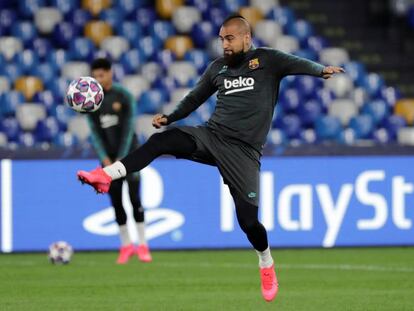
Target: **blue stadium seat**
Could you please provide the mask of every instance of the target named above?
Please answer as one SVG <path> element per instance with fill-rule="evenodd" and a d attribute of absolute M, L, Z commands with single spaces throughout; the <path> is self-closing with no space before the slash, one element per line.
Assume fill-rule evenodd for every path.
<path fill-rule="evenodd" d="M 59 124 L 58 120 L 54 117 L 47 117 L 46 119 L 38 121 L 35 129 L 34 132 L 37 141 L 48 142 L 52 142 L 54 138 L 58 135 L 60 131 Z"/>
<path fill-rule="evenodd" d="M 92 60 L 95 48 L 95 47 L 92 41 L 89 38 L 81 37 L 80 37 L 73 39 L 70 45 L 70 52 L 73 57 L 74 60 L 84 60 L 88 62 Z"/>
<path fill-rule="evenodd" d="M 306 21 L 301 19 L 288 25 L 287 26 L 287 33 L 292 36 L 296 37 L 303 46 L 305 45 L 307 39 L 314 34 L 313 27 Z"/>
<path fill-rule="evenodd" d="M 34 134 L 30 132 L 22 132 L 18 135 L 17 142 L 18 143 L 20 147 L 21 146 L 28 148 L 30 148 L 34 147 L 36 143 L 36 139 Z"/>
<path fill-rule="evenodd" d="M 272 129 L 269 133 L 267 137 L 266 142 L 267 145 L 276 146 L 282 145 L 286 144 L 288 140 L 285 133 L 280 129 Z"/>
<path fill-rule="evenodd" d="M 51 5 L 56 8 L 65 15 L 71 12 L 76 8 L 79 7 L 79 0 L 51 0 Z"/>
<path fill-rule="evenodd" d="M 385 128 L 380 128 L 376 130 L 375 130 L 373 134 L 373 138 L 376 143 L 379 144 L 387 144 L 391 142 L 392 140 L 392 136 L 391 138 L 388 132 Z"/>
<path fill-rule="evenodd" d="M 9 142 L 16 142 L 18 139 L 19 135 L 21 131 L 19 127 L 19 125 L 17 121 L 14 117 L 9 117 L 2 119 L 0 122 L 0 131 L 6 134 L 7 137 Z"/>
<path fill-rule="evenodd" d="M 65 64 L 73 59 L 71 53 L 63 49 L 59 49 L 55 50 L 52 50 L 47 56 L 47 62 L 53 66 L 56 71 L 59 71 L 64 65 Z"/>
<path fill-rule="evenodd" d="M 11 29 L 11 35 L 21 39 L 25 47 L 29 47 L 31 42 L 37 37 L 37 32 L 36 28 L 32 22 L 26 21 L 21 21 L 14 23 Z"/>
<path fill-rule="evenodd" d="M 302 49 L 295 51 L 293 54 L 299 57 L 308 59 L 314 61 L 318 61 L 318 54 L 312 50 L 310 49 Z"/>
<path fill-rule="evenodd" d="M 214 37 L 218 35 L 217 34 L 214 27 L 212 23 L 208 21 L 202 21 L 202 22 L 194 24 L 192 28 L 191 35 L 193 42 L 197 48 L 205 48 L 209 40 Z"/>
<path fill-rule="evenodd" d="M 19 0 L 18 3 L 18 7 L 20 15 L 24 17 L 29 18 L 33 16 L 33 14 L 38 8 L 46 6 L 46 0 Z"/>
<path fill-rule="evenodd" d="M 34 50 L 27 49 L 17 54 L 14 58 L 16 63 L 22 70 L 25 74 L 29 74 L 30 73 L 38 66 L 39 62 L 38 56 L 35 52 Z"/>
<path fill-rule="evenodd" d="M 154 87 L 165 91 L 168 93 L 170 93 L 179 87 L 179 83 L 172 77 L 168 76 L 164 77 L 162 77 L 157 79 L 154 83 L 153 85 Z"/>
<path fill-rule="evenodd" d="M 108 51 L 100 49 L 95 49 L 93 52 L 92 60 L 93 59 L 102 58 L 106 58 L 110 60 L 112 60 L 111 54 Z"/>
<path fill-rule="evenodd" d="M 384 79 L 379 75 L 375 73 L 371 73 L 367 75 L 366 76 L 364 83 L 363 81 L 363 86 L 371 97 L 372 98 L 374 98 L 380 95 L 381 90 L 385 85 Z"/>
<path fill-rule="evenodd" d="M 5 67 L 0 68 L 0 75 L 5 76 L 12 82 L 13 82 L 19 77 L 23 75 L 23 69 L 16 63 L 9 63 L 4 66 Z"/>
<path fill-rule="evenodd" d="M 218 32 L 224 20 L 227 16 L 227 13 L 223 10 L 219 8 L 215 7 L 213 7 L 206 13 L 204 19 L 208 21 L 212 24 L 213 28 L 213 33 L 217 33 L 218 35 Z"/>
<path fill-rule="evenodd" d="M 124 16 L 129 17 L 135 12 L 138 7 L 142 7 L 145 1 L 135 0 L 119 0 L 117 1 L 116 2 L 116 9 L 120 10 Z"/>
<path fill-rule="evenodd" d="M 167 102 L 168 102 L 168 95 L 164 90 L 158 89 L 150 89 L 152 90 L 144 91 L 142 94 L 139 100 L 138 105 L 138 113 L 141 114 L 153 114 L 158 113 L 161 111 L 161 107 Z"/>
<path fill-rule="evenodd" d="M 394 115 L 390 115 L 390 116 L 386 118 L 383 122 L 383 126 L 387 131 L 391 140 L 395 140 L 397 136 L 398 130 L 406 126 L 406 122 L 404 118 L 402 116 Z"/>
<path fill-rule="evenodd" d="M 204 50 L 198 49 L 193 49 L 188 51 L 187 51 L 184 56 L 184 60 L 192 62 L 195 66 L 197 68 L 198 74 L 202 74 L 210 61 L 209 55 Z"/>
<path fill-rule="evenodd" d="M 352 118 L 349 123 L 349 128 L 353 129 L 355 133 L 355 137 L 358 139 L 367 139 L 372 138 L 372 135 L 375 128 L 374 120 L 373 117 L 367 114 L 362 114 Z"/>
<path fill-rule="evenodd" d="M 79 29 L 76 26 L 69 22 L 63 22 L 56 25 L 53 32 L 53 41 L 55 45 L 55 47 L 67 49 L 72 45 L 72 41 L 77 37 L 79 33 Z"/>
<path fill-rule="evenodd" d="M 318 142 L 319 141 L 334 140 L 334 141 L 339 139 L 342 132 L 342 128 L 340 120 L 338 118 L 325 115 L 327 116 L 322 116 L 316 120 L 315 125 L 315 130 Z"/>
<path fill-rule="evenodd" d="M 1 95 L 0 100 L 0 114 L 1 116 L 6 117 L 15 115 L 15 113 L 17 106 L 22 104 L 25 102 L 25 98 L 23 94 L 17 91 L 10 91 Z"/>
<path fill-rule="evenodd" d="M 323 84 L 321 80 L 317 78 L 309 76 L 297 76 L 293 83 L 293 87 L 299 91 L 307 98 L 311 98 L 315 91 L 322 87 L 322 83 Z"/>
<path fill-rule="evenodd" d="M 356 61 L 352 61 L 344 64 L 343 67 L 348 75 L 351 77 L 355 85 L 359 86 L 363 85 L 366 79 L 366 73 L 367 75 L 364 65 L 361 63 Z"/>
<path fill-rule="evenodd" d="M 31 75 L 35 76 L 41 79 L 44 85 L 48 86 L 53 80 L 57 78 L 58 74 L 55 67 L 52 65 L 48 63 L 42 63 L 33 68 L 30 72 L 30 76 Z"/>
<path fill-rule="evenodd" d="M 35 51 L 41 61 L 46 60 L 46 59 L 52 50 L 52 45 L 50 41 L 48 39 L 44 38 L 35 38 L 30 44 L 29 48 Z"/>
<path fill-rule="evenodd" d="M 144 34 L 148 35 L 149 33 L 149 28 L 155 21 L 157 17 L 156 16 L 155 10 L 152 8 L 139 8 L 136 12 L 134 21 L 139 23 L 142 27 L 144 31 Z"/>
<path fill-rule="evenodd" d="M 15 10 L 11 9 L 2 9 L 4 10 L 0 10 L 0 28 L 2 29 L 3 35 L 7 35 L 10 34 L 11 27 L 13 24 L 17 19 L 17 14 Z"/>
<path fill-rule="evenodd" d="M 317 139 L 317 136 L 315 131 L 313 128 L 309 128 L 307 129 L 303 129 L 300 134 L 300 142 L 303 143 L 308 144 L 312 144 L 316 143 Z"/>
<path fill-rule="evenodd" d="M 270 12 L 269 12 L 267 17 L 277 22 L 282 26 L 284 30 L 287 30 L 290 25 L 294 23 L 295 19 L 296 19 L 293 11 L 290 9 L 286 7 L 275 6 Z"/>
<path fill-rule="evenodd" d="M 401 93 L 397 88 L 393 87 L 383 87 L 378 98 L 383 100 L 389 105 L 387 106 L 393 107 L 398 100 L 402 98 L 402 94 Z"/>
<path fill-rule="evenodd" d="M 138 23 L 130 21 L 124 21 L 117 27 L 117 31 L 120 36 L 124 37 L 128 40 L 131 45 L 135 45 L 138 41 L 143 36 L 143 32 L 142 27 Z"/>
<path fill-rule="evenodd" d="M 311 36 L 307 38 L 305 42 L 305 48 L 312 50 L 317 53 L 318 53 L 322 50 L 328 46 L 326 39 L 320 36 Z"/>
<path fill-rule="evenodd" d="M 323 113 L 323 109 L 320 102 L 319 102 L 315 100 L 309 100 L 298 106 L 297 113 L 301 120 L 304 127 L 309 127 L 313 126 L 315 122 Z"/>
<path fill-rule="evenodd" d="M 134 47 L 140 49 L 138 50 L 142 51 L 145 58 L 147 60 L 153 59 L 157 50 L 159 50 L 162 46 L 162 42 L 150 36 L 145 36 L 134 45 Z"/>
<path fill-rule="evenodd" d="M 125 70 L 126 73 L 129 74 L 133 73 L 137 73 L 142 64 L 145 62 L 145 57 L 141 51 L 137 49 L 133 49 L 124 53 L 121 57 L 120 62 Z"/>
<path fill-rule="evenodd" d="M 375 125 L 381 124 L 385 118 L 389 115 L 390 111 L 388 104 L 385 101 L 381 100 L 374 100 L 365 104 L 362 108 L 362 113 L 369 115 L 372 117 Z"/>
<path fill-rule="evenodd" d="M 92 16 L 90 12 L 86 10 L 82 9 L 76 9 L 71 11 L 66 15 L 65 20 L 66 21 L 72 25 L 77 29 L 82 29 L 85 25 L 86 23 L 92 19 Z"/>
<path fill-rule="evenodd" d="M 62 125 L 66 125 L 70 119 L 76 115 L 77 113 L 73 110 L 68 108 L 66 105 L 62 104 L 58 104 L 54 110 L 52 111 L 53 113 L 51 116 L 55 117 L 59 123 L 61 129 L 62 129 Z"/>
<path fill-rule="evenodd" d="M 293 112 L 302 104 L 304 100 L 302 92 L 296 89 L 290 88 L 289 88 L 280 94 L 279 98 L 279 102 L 281 106 L 285 112 Z"/>
<path fill-rule="evenodd" d="M 335 98 L 334 92 L 330 90 L 325 88 L 321 88 L 321 89 L 316 90 L 312 96 L 312 98 L 316 100 L 321 103 L 324 110 L 328 107 Z"/>
<path fill-rule="evenodd" d="M 114 28 L 120 25 L 123 21 L 125 17 L 124 16 L 122 11 L 116 8 L 112 8 L 101 11 L 99 15 L 99 19 L 106 22 Z"/>
<path fill-rule="evenodd" d="M 163 66 L 163 68 L 167 68 L 176 60 L 176 56 L 175 55 L 171 50 L 165 49 L 163 50 L 157 51 L 155 55 L 154 60 Z"/>
<path fill-rule="evenodd" d="M 204 20 L 206 17 L 206 16 L 211 9 L 213 5 L 213 0 L 187 0 L 186 3 L 187 5 L 196 7 L 202 15 Z"/>
<path fill-rule="evenodd" d="M 176 32 L 174 27 L 172 23 L 168 21 L 162 21 L 158 20 L 149 26 L 149 34 L 154 38 L 159 41 L 164 42 L 168 37 L 173 36 Z"/>
<path fill-rule="evenodd" d="M 300 118 L 297 115 L 293 114 L 287 114 L 280 119 L 280 123 L 278 127 L 279 128 L 284 132 L 289 139 L 291 139 L 298 138 L 302 129 L 301 124 Z"/>
<path fill-rule="evenodd" d="M 229 14 L 235 12 L 237 12 L 240 8 L 244 6 L 248 6 L 248 1 L 246 0 L 222 0 L 221 2 L 220 0 L 221 7 L 223 10 Z"/>
<path fill-rule="evenodd" d="M 37 102 L 42 104 L 46 109 L 48 115 L 55 115 L 54 111 L 56 107 L 57 101 L 52 91 L 50 90 L 43 90 L 45 91 L 38 92 L 35 94 L 32 100 L 33 102 Z"/>
<path fill-rule="evenodd" d="M 52 80 L 48 87 L 52 92 L 55 97 L 57 100 L 57 102 L 63 102 L 64 97 L 68 86 L 70 82 L 66 78 L 60 77 L 57 78 L 53 80 Z"/>
<path fill-rule="evenodd" d="M 55 137 L 54 136 L 53 143 L 56 145 L 60 147 L 69 148 L 76 146 L 78 142 L 77 138 L 71 133 L 69 132 L 58 133 Z"/>
<path fill-rule="evenodd" d="M 112 68 L 113 76 L 114 80 L 119 82 L 122 81 L 127 74 L 127 73 L 124 67 L 121 63 L 114 63 L 112 64 Z"/>

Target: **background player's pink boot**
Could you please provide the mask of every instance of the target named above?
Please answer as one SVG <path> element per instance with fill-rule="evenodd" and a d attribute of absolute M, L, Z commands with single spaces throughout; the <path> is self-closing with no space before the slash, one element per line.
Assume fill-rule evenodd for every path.
<path fill-rule="evenodd" d="M 120 248 L 119 255 L 117 261 L 118 264 L 126 264 L 131 256 L 134 254 L 134 245 L 132 244 L 128 244 L 130 245 L 123 246 Z"/>
<path fill-rule="evenodd" d="M 78 171 L 77 174 L 78 178 L 82 183 L 86 183 L 92 186 L 97 192 L 102 193 L 106 193 L 110 190 L 109 189 L 112 179 L 109 175 L 107 175 L 101 167 L 96 168 L 96 169 L 89 172 L 85 171 Z"/>
<path fill-rule="evenodd" d="M 261 287 L 263 298 L 268 302 L 272 301 L 275 298 L 278 291 L 278 283 L 274 268 L 274 265 L 270 266 L 272 267 L 266 268 L 260 268 L 261 282 Z"/>
<path fill-rule="evenodd" d="M 152 261 L 152 257 L 149 250 L 148 246 L 144 244 L 140 244 L 136 249 L 136 252 L 139 260 L 143 262 L 150 262 Z"/>

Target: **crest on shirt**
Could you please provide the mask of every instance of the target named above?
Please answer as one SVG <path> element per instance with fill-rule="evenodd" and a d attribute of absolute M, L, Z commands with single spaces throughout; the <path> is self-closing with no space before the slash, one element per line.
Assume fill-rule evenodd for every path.
<path fill-rule="evenodd" d="M 226 72 L 228 68 L 228 66 L 227 65 L 223 65 L 223 66 L 219 72 L 218 74 L 221 74 Z"/>
<path fill-rule="evenodd" d="M 119 112 L 121 110 L 122 106 L 120 102 L 114 102 L 112 105 L 112 110 L 113 108 L 114 112 Z"/>
<path fill-rule="evenodd" d="M 249 62 L 249 68 L 251 69 L 255 69 L 259 67 L 259 60 L 258 58 L 254 58 L 253 60 L 252 58 Z"/>

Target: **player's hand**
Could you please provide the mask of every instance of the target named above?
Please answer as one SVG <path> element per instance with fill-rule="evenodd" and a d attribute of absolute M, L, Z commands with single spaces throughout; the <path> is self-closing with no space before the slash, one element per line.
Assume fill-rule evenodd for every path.
<path fill-rule="evenodd" d="M 103 159 L 102 162 L 102 163 L 104 167 L 108 166 L 112 164 L 112 161 L 107 157 Z"/>
<path fill-rule="evenodd" d="M 346 71 L 343 68 L 335 66 L 326 66 L 323 70 L 322 74 L 324 79 L 328 79 L 335 74 L 339 73 L 343 73 Z"/>
<path fill-rule="evenodd" d="M 152 124 L 154 127 L 158 129 L 162 127 L 163 126 L 167 125 L 168 121 L 168 119 L 162 114 L 158 114 L 153 117 Z"/>

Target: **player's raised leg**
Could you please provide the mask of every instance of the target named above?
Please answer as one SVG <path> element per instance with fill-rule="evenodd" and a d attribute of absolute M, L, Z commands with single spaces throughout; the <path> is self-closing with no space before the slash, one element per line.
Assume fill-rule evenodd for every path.
<path fill-rule="evenodd" d="M 259 265 L 261 281 L 261 289 L 263 298 L 267 301 L 271 301 L 276 297 L 278 290 L 278 283 L 274 267 L 274 263 L 268 243 L 267 233 L 263 225 L 258 221 L 258 207 L 246 201 L 242 197 L 235 189 L 230 189 L 235 203 L 237 218 L 241 228 L 256 251 L 259 258 Z"/>
<path fill-rule="evenodd" d="M 146 143 L 141 146 L 121 160 L 103 168 L 98 168 L 89 172 L 81 170 L 77 172 L 78 179 L 82 182 L 91 185 L 97 192 L 102 193 L 108 192 L 111 182 L 124 177 L 128 174 L 139 171 L 147 166 L 156 158 L 164 154 L 168 154 L 180 157 L 185 157 L 191 155 L 196 149 L 196 145 L 191 136 L 177 129 L 172 129 L 164 132 L 153 134 Z"/>

